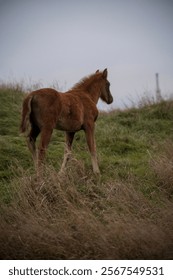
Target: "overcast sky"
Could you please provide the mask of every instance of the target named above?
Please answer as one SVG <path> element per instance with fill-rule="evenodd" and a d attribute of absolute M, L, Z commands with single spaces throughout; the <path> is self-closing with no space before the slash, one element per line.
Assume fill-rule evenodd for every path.
<path fill-rule="evenodd" d="M 0 0 L 0 81 L 25 81 L 25 83 L 34 83 L 38 82 L 47 87 L 56 82 L 65 92 L 83 77 L 94 72 L 98 69 L 102 70 L 107 67 L 111 89 L 114 99 L 113 107 L 119 107 L 145 92 L 151 92 L 155 95 L 155 73 L 160 72 L 160 87 L 163 95 L 173 94 L 173 0 Z M 98 105 L 107 110 L 108 106 L 103 106 Z"/>

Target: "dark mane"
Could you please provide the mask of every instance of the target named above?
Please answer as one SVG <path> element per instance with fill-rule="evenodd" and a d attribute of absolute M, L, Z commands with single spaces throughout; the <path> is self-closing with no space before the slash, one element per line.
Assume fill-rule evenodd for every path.
<path fill-rule="evenodd" d="M 92 74 L 83 78 L 70 89 L 73 90 L 77 90 L 84 89 L 88 90 L 93 83 L 93 81 L 94 83 L 97 79 L 98 81 L 101 76 L 101 73 L 95 73 L 93 74 Z"/>

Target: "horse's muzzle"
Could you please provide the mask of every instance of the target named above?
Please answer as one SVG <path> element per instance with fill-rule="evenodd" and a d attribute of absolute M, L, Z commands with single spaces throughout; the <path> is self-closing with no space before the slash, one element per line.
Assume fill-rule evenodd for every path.
<path fill-rule="evenodd" d="M 113 102 L 113 98 L 111 94 L 108 99 L 107 104 L 111 104 Z"/>

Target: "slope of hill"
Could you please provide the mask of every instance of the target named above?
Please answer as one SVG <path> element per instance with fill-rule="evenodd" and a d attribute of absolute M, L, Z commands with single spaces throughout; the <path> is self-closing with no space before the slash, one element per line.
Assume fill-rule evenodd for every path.
<path fill-rule="evenodd" d="M 73 151 L 74 157 L 68 165 L 66 174 L 59 176 L 58 171 L 62 161 L 64 146 L 64 134 L 58 130 L 54 132 L 48 151 L 47 162 L 43 178 L 38 180 L 34 171 L 31 156 L 26 146 L 25 140 L 19 133 L 20 115 L 23 93 L 17 88 L 0 87 L 0 143 L 1 147 L 0 168 L 0 198 L 1 202 L 0 211 L 1 218 L 0 239 L 0 256 L 5 259 L 98 259 L 162 259 L 173 258 L 173 155 L 173 100 L 145 104 L 140 108 L 127 109 L 123 111 L 113 111 L 109 113 L 101 113 L 96 124 L 96 139 L 101 175 L 100 180 L 92 174 L 90 157 L 88 153 L 83 132 L 76 134 Z"/>

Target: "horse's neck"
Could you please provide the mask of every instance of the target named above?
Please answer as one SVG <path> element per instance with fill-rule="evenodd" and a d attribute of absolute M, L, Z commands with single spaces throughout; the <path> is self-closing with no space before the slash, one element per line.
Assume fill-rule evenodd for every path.
<path fill-rule="evenodd" d="M 87 91 L 90 97 L 95 104 L 97 104 L 98 101 L 100 96 L 100 88 L 98 84 L 97 83 L 93 83 L 89 88 Z"/>

